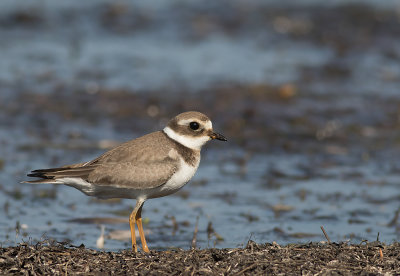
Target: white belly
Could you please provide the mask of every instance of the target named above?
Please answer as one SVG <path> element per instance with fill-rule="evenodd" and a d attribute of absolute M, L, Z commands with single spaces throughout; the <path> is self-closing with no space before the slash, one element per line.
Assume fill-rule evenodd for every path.
<path fill-rule="evenodd" d="M 154 189 L 154 194 L 148 197 L 160 197 L 168 195 L 176 192 L 186 184 L 194 175 L 198 168 L 200 162 L 200 158 L 199 158 L 194 167 L 189 165 L 181 159 L 180 163 L 180 167 L 178 171 L 163 185 Z"/>

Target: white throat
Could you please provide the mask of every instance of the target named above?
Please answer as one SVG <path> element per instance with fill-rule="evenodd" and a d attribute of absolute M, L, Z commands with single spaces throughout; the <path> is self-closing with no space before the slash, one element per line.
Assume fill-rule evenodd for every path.
<path fill-rule="evenodd" d="M 194 150 L 200 150 L 203 145 L 212 138 L 208 136 L 193 137 L 182 135 L 180 135 L 173 130 L 169 127 L 168 126 L 163 129 L 163 130 L 165 134 L 169 137 L 182 145 Z"/>

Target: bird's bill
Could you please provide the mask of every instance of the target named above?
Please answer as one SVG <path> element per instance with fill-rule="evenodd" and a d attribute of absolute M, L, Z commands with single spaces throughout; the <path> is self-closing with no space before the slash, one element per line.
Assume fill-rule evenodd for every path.
<path fill-rule="evenodd" d="M 223 141 L 227 141 L 227 139 L 221 134 L 214 132 L 213 132 L 209 135 L 211 139 L 215 139 Z"/>

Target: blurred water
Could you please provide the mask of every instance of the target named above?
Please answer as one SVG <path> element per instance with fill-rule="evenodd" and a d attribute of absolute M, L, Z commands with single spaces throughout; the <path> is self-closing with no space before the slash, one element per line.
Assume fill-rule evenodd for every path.
<path fill-rule="evenodd" d="M 198 247 L 234 247 L 244 245 L 250 238 L 260 242 L 276 241 L 280 243 L 316 241 L 324 240 L 319 226 L 324 226 L 332 240 L 375 240 L 379 231 L 381 241 L 391 242 L 399 238 L 396 217 L 400 195 L 398 191 L 399 116 L 400 48 L 398 38 L 399 10 L 398 1 L 330 1 L 329 5 L 320 1 L 225 1 L 216 2 L 182 1 L 105 1 L 49 1 L 1 1 L 0 6 L 0 242 L 4 247 L 25 240 L 42 240 L 47 237 L 94 247 L 101 230 L 97 223 L 81 223 L 70 221 L 85 218 L 108 218 L 127 219 L 135 200 L 110 202 L 96 201 L 69 187 L 19 184 L 30 170 L 89 160 L 104 152 L 104 142 L 122 142 L 162 127 L 166 118 L 148 120 L 147 104 L 165 110 L 170 114 L 185 106 L 189 94 L 193 96 L 215 116 L 215 127 L 231 130 L 228 144 L 212 144 L 204 153 L 201 165 L 194 179 L 178 195 L 146 201 L 144 212 L 150 248 L 190 247 L 197 216 L 199 220 Z M 300 89 L 298 101 L 277 104 L 250 98 L 255 95 L 259 86 L 279 86 L 288 84 Z M 132 100 L 143 104 L 143 115 L 126 120 L 123 107 L 114 105 L 101 91 L 108 91 L 117 98 L 122 90 L 139 96 Z M 214 95 L 203 91 L 218 89 L 222 86 L 249 87 L 229 96 L 215 96 L 219 104 L 201 103 Z M 105 248 L 115 250 L 130 247 L 129 237 L 121 241 L 107 238 Z M 129 230 L 127 222 L 106 224 L 106 236 L 117 230 Z M 234 107 L 221 105 L 253 89 L 249 99 L 237 100 Z M 222 238 L 208 237 L 209 222 Z M 245 126 L 243 132 L 234 132 L 237 121 Z M 273 129 L 264 140 L 255 134 Z M 167 107 L 162 101 L 175 97 L 177 101 Z M 179 226 L 174 233 L 173 215 Z M 252 129 L 254 121 L 259 128 Z"/>
<path fill-rule="evenodd" d="M 386 83 L 388 78 L 399 77 L 400 70 L 392 56 L 399 55 L 400 44 L 396 39 L 385 44 L 385 35 L 378 35 L 375 41 L 362 41 L 364 33 L 354 34 L 356 48 L 344 56 L 339 54 L 331 42 L 319 43 L 306 38 L 318 30 L 318 16 L 306 14 L 318 8 L 329 16 L 330 10 L 348 6 L 352 13 L 351 3 L 362 3 L 366 1 L 334 1 L 327 6 L 319 1 L 297 1 L 295 5 L 290 1 L 222 1 L 218 3 L 199 3 L 195 1 L 171 1 L 162 4 L 157 1 L 120 1 L 116 2 L 102 1 L 69 1 L 65 3 L 50 1 L 33 1 L 22 5 L 11 1 L 2 1 L 0 15 L 2 22 L 0 48 L 3 56 L 0 65 L 0 81 L 3 86 L 44 93 L 67 87 L 76 87 L 93 91 L 100 87 L 113 88 L 126 88 L 132 90 L 150 90 L 187 87 L 191 92 L 219 83 L 265 83 L 278 84 L 290 82 L 301 82 L 304 68 L 318 68 L 335 60 L 344 68 L 351 66 L 354 74 L 343 79 L 339 87 L 333 82 L 330 89 L 350 88 L 355 93 L 369 94 L 385 84 L 385 94 L 398 92 L 396 83 Z M 388 11 L 399 8 L 397 1 L 369 1 L 372 6 L 384 10 L 378 14 L 384 20 Z M 363 6 L 358 15 L 365 17 L 372 16 Z M 325 34 L 329 40 L 329 28 Z M 335 40 L 340 43 L 340 35 Z"/>

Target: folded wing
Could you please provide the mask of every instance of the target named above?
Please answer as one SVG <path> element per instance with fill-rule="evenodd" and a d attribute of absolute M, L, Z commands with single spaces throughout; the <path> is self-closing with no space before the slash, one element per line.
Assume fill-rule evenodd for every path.
<path fill-rule="evenodd" d="M 125 143 L 105 153 L 99 157 L 89 162 L 70 165 L 64 167 L 35 170 L 28 174 L 29 177 L 39 177 L 39 180 L 27 181 L 27 183 L 66 183 L 58 180 L 69 178 L 79 178 L 95 185 L 107 186 L 111 185 L 123 188 L 139 189 L 148 188 L 154 188 L 166 183 L 171 176 L 178 170 L 179 160 L 172 157 L 169 153 L 170 148 L 165 146 L 170 141 L 162 141 L 166 137 L 162 133 L 156 132 L 151 134 L 153 143 L 139 143 L 144 137 Z M 151 152 L 156 154 L 149 154 Z"/>

